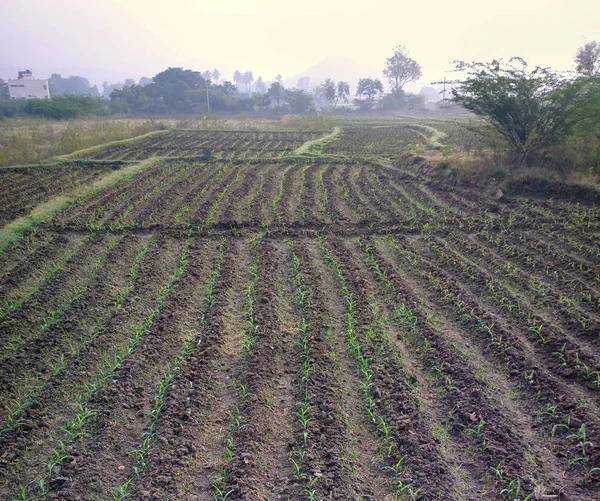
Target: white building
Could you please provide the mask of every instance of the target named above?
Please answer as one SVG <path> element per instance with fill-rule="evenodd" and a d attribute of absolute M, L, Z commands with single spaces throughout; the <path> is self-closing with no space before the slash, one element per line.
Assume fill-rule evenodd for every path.
<path fill-rule="evenodd" d="M 43 99 L 47 99 L 50 97 L 49 92 L 48 80 L 36 80 L 31 70 L 26 70 L 24 71 L 19 71 L 17 80 L 8 79 L 8 86 L 10 99 L 30 99 L 34 98 Z"/>

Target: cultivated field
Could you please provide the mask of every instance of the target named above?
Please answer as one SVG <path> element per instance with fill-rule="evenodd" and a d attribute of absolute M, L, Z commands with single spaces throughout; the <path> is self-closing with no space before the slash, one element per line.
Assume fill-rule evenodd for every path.
<path fill-rule="evenodd" d="M 432 123 L 396 125 L 386 120 L 379 124 L 351 122 L 325 141 L 301 145 L 327 135 L 329 131 L 164 131 L 83 151 L 49 166 L 0 169 L 0 223 L 4 237 L 0 268 L 0 499 L 114 500 L 538 500 L 600 501 L 600 209 L 595 205 L 557 199 L 504 197 L 498 200 L 399 168 L 391 161 L 414 144 L 434 149 L 457 132 Z"/>

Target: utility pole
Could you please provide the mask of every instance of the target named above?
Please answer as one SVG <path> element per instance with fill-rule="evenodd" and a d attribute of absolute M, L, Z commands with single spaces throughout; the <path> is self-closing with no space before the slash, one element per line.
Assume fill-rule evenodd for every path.
<path fill-rule="evenodd" d="M 208 80 L 205 80 L 206 86 L 206 91 L 207 109 L 207 113 L 210 113 L 210 107 L 209 94 L 209 90 L 208 86 L 209 84 Z"/>
<path fill-rule="evenodd" d="M 445 115 L 445 108 L 446 108 L 445 104 L 446 98 L 445 99 L 446 91 L 446 76 L 444 76 L 443 87 L 442 96 L 443 94 L 442 114 Z"/>

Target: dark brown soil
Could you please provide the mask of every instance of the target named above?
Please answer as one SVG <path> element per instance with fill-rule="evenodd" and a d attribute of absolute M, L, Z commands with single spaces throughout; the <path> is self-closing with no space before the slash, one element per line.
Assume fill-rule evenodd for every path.
<path fill-rule="evenodd" d="M 593 196 L 578 204 L 552 192 L 552 199 L 540 196 L 542 189 L 494 200 L 460 186 L 456 188 L 382 161 L 363 159 L 365 147 L 384 157 L 398 154 L 400 141 L 420 141 L 418 134 L 392 127 L 363 135 L 350 126 L 339 141 L 326 145 L 326 151 L 348 156 L 285 156 L 317 132 L 170 131 L 94 150 L 89 157 L 112 161 L 164 156 L 154 167 L 68 207 L 51 221 L 35 228 L 0 256 L 0 499 L 247 500 L 525 500 L 600 501 L 600 394 L 598 254 L 599 212 Z M 0 225 L 19 217 L 77 183 L 89 182 L 109 167 L 71 167 L 2 173 Z M 201 157 L 205 146 L 213 150 L 211 159 Z"/>

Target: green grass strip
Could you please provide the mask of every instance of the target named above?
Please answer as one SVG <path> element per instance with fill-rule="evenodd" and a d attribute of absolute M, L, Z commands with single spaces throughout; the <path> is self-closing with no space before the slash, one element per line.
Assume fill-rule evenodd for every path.
<path fill-rule="evenodd" d="M 127 176 L 133 176 L 144 170 L 154 167 L 160 161 L 152 158 L 136 164 L 129 165 L 121 169 L 111 171 L 88 186 L 80 186 L 72 191 L 53 198 L 35 207 L 28 215 L 17 219 L 11 222 L 0 229 L 0 253 L 5 252 L 8 247 L 17 240 L 22 237 L 25 232 L 32 227 L 48 221 L 80 197 L 87 197 L 92 195 L 115 184 Z"/>
<path fill-rule="evenodd" d="M 319 138 L 305 142 L 300 147 L 293 151 L 293 155 L 302 155 L 311 153 L 311 150 L 315 147 L 326 144 L 335 139 L 340 135 L 342 131 L 341 127 L 335 126 L 329 134 Z"/>

